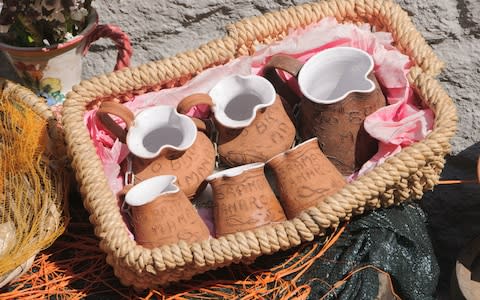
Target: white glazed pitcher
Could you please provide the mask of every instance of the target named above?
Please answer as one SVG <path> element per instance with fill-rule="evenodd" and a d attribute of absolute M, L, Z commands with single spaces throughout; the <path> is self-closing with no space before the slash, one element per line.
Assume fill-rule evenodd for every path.
<path fill-rule="evenodd" d="M 106 129 L 119 138 L 120 141 L 127 144 L 128 148 L 133 155 L 131 169 L 126 171 L 134 174 L 134 184 L 159 175 L 176 175 L 178 182 L 178 187 L 191 199 L 205 187 L 205 178 L 212 173 L 215 165 L 215 151 L 212 143 L 204 133 L 198 131 L 204 124 L 200 121 L 198 130 L 193 119 L 178 113 L 174 107 L 161 105 L 148 108 L 135 115 L 127 108 L 121 104 L 113 102 L 103 102 L 96 114 Z M 121 128 L 109 115 L 115 115 L 124 121 L 126 125 L 125 129 Z"/>
<path fill-rule="evenodd" d="M 175 108 L 169 106 L 161 105 L 148 108 L 142 111 L 135 116 L 130 110 L 123 105 L 112 102 L 104 102 L 98 110 L 97 115 L 106 127 L 123 142 L 127 144 L 128 148 L 135 156 L 146 159 L 151 159 L 164 154 L 170 151 L 179 152 L 183 152 L 192 146 L 196 138 L 197 132 L 197 128 L 193 120 L 186 116 L 176 112 Z M 108 114 L 112 114 L 117 116 L 125 122 L 126 126 L 125 130 L 120 127 L 112 120 Z"/>
<path fill-rule="evenodd" d="M 182 113 L 188 112 L 193 106 L 201 104 L 210 106 L 214 123 L 218 133 L 218 150 L 220 157 L 227 165 L 234 166 L 258 162 L 265 162 L 270 158 L 290 148 L 295 136 L 295 128 L 283 106 L 282 101 L 269 81 L 260 76 L 254 75 L 243 76 L 239 75 L 232 75 L 221 80 L 206 94 L 194 94 L 185 98 L 179 103 L 177 110 Z"/>
<path fill-rule="evenodd" d="M 132 219 L 131 220 L 137 243 L 149 248 L 153 248 L 165 245 L 177 243 L 178 241 L 183 240 L 189 243 L 202 241 L 208 239 L 210 234 L 206 225 L 195 210 L 191 203 L 175 183 L 177 177 L 169 175 L 152 177 L 135 186 L 128 191 L 125 197 L 125 202 L 129 205 Z"/>
<path fill-rule="evenodd" d="M 377 152 L 377 141 L 370 137 L 363 127 L 364 118 L 387 104 L 374 74 L 374 62 L 371 56 L 363 50 L 351 47 L 334 47 L 319 52 L 303 63 L 287 55 L 274 55 L 265 67 L 265 76 L 271 80 L 278 90 L 286 91 L 286 84 L 280 81 L 275 69 L 284 70 L 297 78 L 299 87 L 303 97 L 287 97 L 292 106 L 298 106 L 298 116 L 297 121 L 300 135 L 304 141 L 317 136 L 322 151 L 340 171 L 344 175 L 349 175 L 357 170 Z"/>

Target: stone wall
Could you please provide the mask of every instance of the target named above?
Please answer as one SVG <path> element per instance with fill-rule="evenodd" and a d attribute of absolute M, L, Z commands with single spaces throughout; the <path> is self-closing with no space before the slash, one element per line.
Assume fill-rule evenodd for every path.
<path fill-rule="evenodd" d="M 131 38 L 134 49 L 132 65 L 137 65 L 170 56 L 182 51 L 195 48 L 212 39 L 225 35 L 225 26 L 242 18 L 260 14 L 270 11 L 307 2 L 307 0 L 259 0 L 255 1 L 241 0 L 179 0 L 169 1 L 139 0 L 135 1 L 119 0 L 100 1 L 94 1 L 99 13 L 101 23 L 109 23 L 119 25 Z M 458 106 L 460 119 L 458 135 L 453 139 L 454 153 L 464 155 L 472 160 L 480 150 L 475 144 L 480 138 L 480 119 L 477 112 L 480 104 L 475 101 L 480 92 L 480 1 L 473 0 L 396 0 L 402 7 L 408 11 L 417 27 L 437 53 L 448 64 L 440 77 L 443 84 Z M 114 68 L 115 48 L 107 39 L 94 43 L 84 61 L 84 78 L 109 72 Z M 7 63 L 0 65 L 0 76 L 14 78 Z"/>
<path fill-rule="evenodd" d="M 211 39 L 223 36 L 225 26 L 242 18 L 293 5 L 309 2 L 305 0 L 259 0 L 255 1 L 241 0 L 185 0 L 163 1 L 144 0 L 130 1 L 124 0 L 102 1 L 96 0 L 101 23 L 110 23 L 119 25 L 131 38 L 134 48 L 133 65 L 136 65 L 170 56 L 182 51 L 195 48 Z M 455 99 L 460 113 L 459 131 L 453 142 L 455 154 L 459 153 L 480 141 L 480 114 L 476 113 L 480 106 L 476 101 L 480 91 L 480 1 L 474 0 L 396 0 L 402 7 L 409 12 L 415 24 L 435 51 L 448 65 L 440 78 L 451 97 Z M 115 50 L 112 44 L 107 41 L 102 41 L 93 46 L 85 61 L 84 78 L 113 70 Z M 479 151 L 479 147 L 465 153 L 471 160 Z"/>

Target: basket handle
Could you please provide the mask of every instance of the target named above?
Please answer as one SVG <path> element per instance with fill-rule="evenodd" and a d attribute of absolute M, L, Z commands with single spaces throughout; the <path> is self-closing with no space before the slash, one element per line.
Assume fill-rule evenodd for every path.
<path fill-rule="evenodd" d="M 96 116 L 100 122 L 101 122 L 105 129 L 118 138 L 122 143 L 126 143 L 126 139 L 127 133 L 129 129 L 133 124 L 135 116 L 134 116 L 133 112 L 123 105 L 122 104 L 110 101 L 102 102 L 99 108 L 96 113 Z M 115 115 L 125 122 L 126 128 L 124 129 L 117 124 L 111 117 L 109 114 Z"/>
<path fill-rule="evenodd" d="M 122 31 L 118 26 L 107 24 L 103 24 L 97 26 L 92 33 L 87 36 L 86 41 L 85 47 L 83 51 L 83 55 L 86 55 L 92 43 L 102 38 L 110 38 L 114 43 L 118 51 L 116 63 L 114 70 L 119 70 L 129 66 L 130 64 L 131 58 L 133 51 L 131 43 L 129 38 L 127 34 Z"/>

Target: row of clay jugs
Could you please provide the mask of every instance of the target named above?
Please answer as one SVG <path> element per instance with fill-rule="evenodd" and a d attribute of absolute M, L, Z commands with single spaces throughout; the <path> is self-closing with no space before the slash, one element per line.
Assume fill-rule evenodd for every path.
<path fill-rule="evenodd" d="M 188 198 L 192 198 L 200 192 L 206 185 L 205 178 L 212 173 L 215 165 L 215 151 L 212 143 L 204 133 L 198 130 L 194 120 L 184 115 L 177 113 L 176 109 L 170 106 L 160 105 L 148 108 L 135 115 L 127 108 L 121 104 L 113 102 L 103 102 L 96 114 L 106 129 L 119 138 L 120 141 L 127 144 L 128 148 L 133 155 L 132 162 L 132 170 L 135 184 L 152 177 L 160 175 L 176 175 L 178 186 Z M 122 128 L 111 118 L 110 114 L 117 116 L 125 122 L 126 128 Z M 202 122 L 197 122 L 200 129 L 205 129 Z"/>
<path fill-rule="evenodd" d="M 273 171 L 281 203 L 277 199 L 265 175 L 265 163 L 252 163 L 224 170 L 206 177 L 212 188 L 214 205 L 214 218 L 217 237 L 232 233 L 250 230 L 269 224 L 280 222 L 297 217 L 301 212 L 308 208 L 316 205 L 345 186 L 346 180 L 336 168 L 326 157 L 319 148 L 317 138 L 313 138 L 298 145 L 291 149 L 276 155 L 266 163 Z"/>
<path fill-rule="evenodd" d="M 220 159 L 229 166 L 236 166 L 258 162 L 264 162 L 277 154 L 289 149 L 293 144 L 295 137 L 295 127 L 284 108 L 281 100 L 271 83 L 263 77 L 254 75 L 243 76 L 233 75 L 220 80 L 207 94 L 194 94 L 182 100 L 176 108 L 181 113 L 186 113 L 193 106 L 203 104 L 210 106 L 212 113 L 212 118 L 218 133 L 217 148 Z"/>
<path fill-rule="evenodd" d="M 132 225 L 136 242 L 141 245 L 147 248 L 153 248 L 176 243 L 182 240 L 188 243 L 200 242 L 209 238 L 210 234 L 206 225 L 202 220 L 191 203 L 175 183 L 177 177 L 170 175 L 152 177 L 141 182 L 129 189 L 125 196 L 125 201 L 129 207 Z"/>
<path fill-rule="evenodd" d="M 279 79 L 275 69 L 284 70 L 297 78 L 298 85 L 303 96 L 302 98 L 284 96 L 292 106 L 299 106 L 297 121 L 301 138 L 305 140 L 317 136 L 322 151 L 340 171 L 344 175 L 349 175 L 355 172 L 369 159 L 377 152 L 378 143 L 365 130 L 363 126 L 364 118 L 387 104 L 386 100 L 376 79 L 373 71 L 374 63 L 372 57 L 365 51 L 350 47 L 335 47 L 319 52 L 313 56 L 304 64 L 287 55 L 274 55 L 267 64 L 264 70 L 266 76 L 279 91 L 291 92 L 284 82 Z"/>

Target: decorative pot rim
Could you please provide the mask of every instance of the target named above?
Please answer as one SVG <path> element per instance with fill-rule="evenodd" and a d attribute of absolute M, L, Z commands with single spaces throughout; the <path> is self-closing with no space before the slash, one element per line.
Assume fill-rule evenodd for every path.
<path fill-rule="evenodd" d="M 171 175 L 160 175 L 145 180 L 133 186 L 127 193 L 125 197 L 125 202 L 129 205 L 135 207 L 142 206 L 152 202 L 160 196 L 174 194 L 179 192 L 180 190 L 177 183 L 177 176 Z"/>
<path fill-rule="evenodd" d="M 89 15 L 87 18 L 87 26 L 78 34 L 71 39 L 65 42 L 43 47 L 29 47 L 13 46 L 0 41 L 0 50 L 7 51 L 23 53 L 43 52 L 47 53 L 59 50 L 67 50 L 72 48 L 93 32 L 97 26 L 99 21 L 99 17 L 96 9 L 92 7 Z"/>
<path fill-rule="evenodd" d="M 299 88 L 303 95 L 311 101 L 318 104 L 334 104 L 340 102 L 352 93 L 370 93 L 374 91 L 376 87 L 374 82 L 368 78 L 369 74 L 374 70 L 375 63 L 371 55 L 366 51 L 358 48 L 347 46 L 338 46 L 340 47 L 335 47 L 324 50 L 317 53 L 310 58 L 299 71 L 298 76 Z M 317 61 L 329 58 L 333 53 L 345 53 L 353 55 L 357 55 L 361 59 L 366 59 L 360 63 L 368 63 L 363 71 L 363 79 L 370 84 L 369 88 L 353 88 L 334 98 L 330 99 L 320 99 L 314 95 L 302 84 L 299 82 L 304 82 L 304 78 L 307 77 L 308 72 Z M 341 56 L 337 55 L 337 58 L 342 58 Z M 304 66 L 308 64 L 308 67 Z"/>
<path fill-rule="evenodd" d="M 207 182 L 212 182 L 218 179 L 228 178 L 232 178 L 240 175 L 248 171 L 261 168 L 264 168 L 265 164 L 266 163 L 260 162 L 254 162 L 256 163 L 251 163 L 238 166 L 232 168 L 228 168 L 209 175 L 206 179 Z"/>
<path fill-rule="evenodd" d="M 278 160 L 278 158 L 285 156 L 287 156 L 295 152 L 297 149 L 302 147 L 313 142 L 314 141 L 318 141 L 318 137 L 315 137 L 308 139 L 283 152 L 279 153 L 271 158 L 265 162 L 265 164 L 270 166 L 273 162 Z"/>

